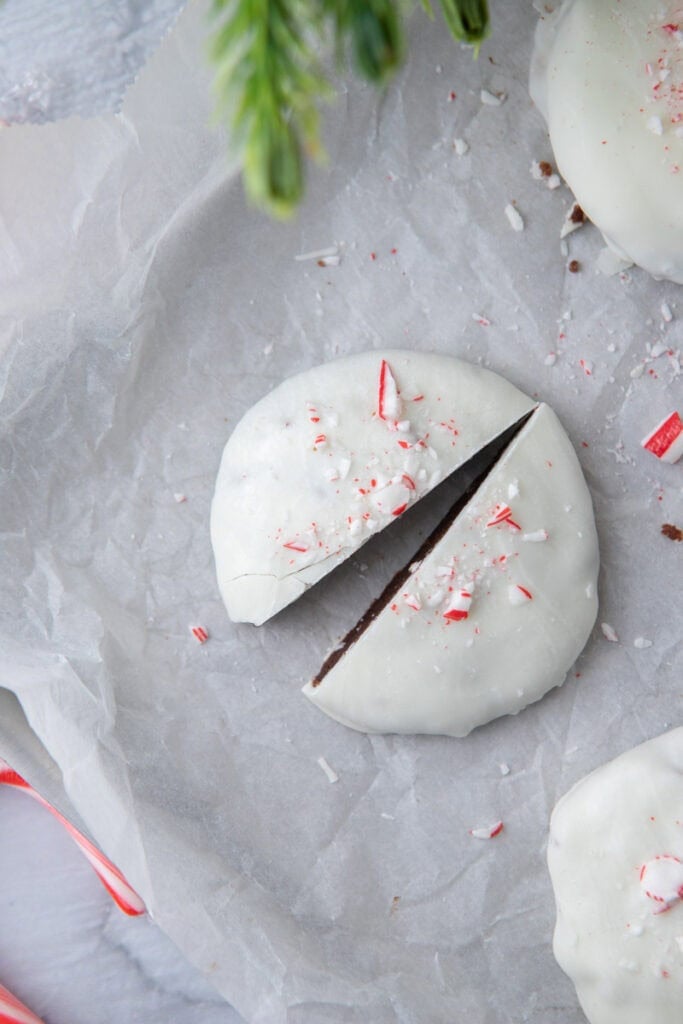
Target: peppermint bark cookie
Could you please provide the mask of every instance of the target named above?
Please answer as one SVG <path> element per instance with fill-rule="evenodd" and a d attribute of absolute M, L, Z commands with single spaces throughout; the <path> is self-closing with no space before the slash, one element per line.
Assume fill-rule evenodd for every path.
<path fill-rule="evenodd" d="M 574 982 L 578 997 L 590 1024 L 680 1024 L 683 1012 L 683 728 L 678 728 L 631 750 L 587 776 L 559 801 L 551 818 L 548 862 L 558 909 L 553 948 L 559 964 Z"/>
<path fill-rule="evenodd" d="M 394 350 L 358 354 L 314 368 L 285 381 L 246 413 L 225 446 L 211 512 L 211 535 L 221 593 L 232 620 L 261 624 L 298 597 L 435 487 L 438 483 L 533 409 L 535 403 L 502 377 L 459 360 L 434 354 Z"/>
<path fill-rule="evenodd" d="M 560 683 L 585 644 L 597 616 L 598 546 L 591 501 L 575 452 L 554 412 L 543 404 L 535 410 L 463 510 L 456 509 L 418 555 L 417 564 L 401 575 L 330 657 L 304 692 L 322 711 L 349 727 L 368 732 L 433 733 L 461 736 L 498 716 L 517 713 Z"/>
<path fill-rule="evenodd" d="M 540 22 L 531 75 L 531 93 L 547 122 L 558 168 L 587 216 L 600 228 L 609 246 L 623 259 L 637 263 L 655 276 L 683 283 L 683 15 L 680 0 L 566 0 L 559 12 Z"/>

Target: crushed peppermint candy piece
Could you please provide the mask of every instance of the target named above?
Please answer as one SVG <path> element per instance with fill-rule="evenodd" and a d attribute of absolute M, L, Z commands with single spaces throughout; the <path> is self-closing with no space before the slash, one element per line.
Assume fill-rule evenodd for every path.
<path fill-rule="evenodd" d="M 443 613 L 443 617 L 449 621 L 461 621 L 467 619 L 472 602 L 472 592 L 465 589 L 455 592 L 451 595 L 446 609 Z"/>
<path fill-rule="evenodd" d="M 513 230 L 517 232 L 520 232 L 524 230 L 524 221 L 520 213 L 512 203 L 508 203 L 505 208 L 505 214 Z"/>
<path fill-rule="evenodd" d="M 663 135 L 663 125 L 660 117 L 654 115 L 649 118 L 647 122 L 647 126 L 648 130 L 657 135 Z"/>
<path fill-rule="evenodd" d="M 468 830 L 471 836 L 478 839 L 492 839 L 499 835 L 504 830 L 504 824 L 502 820 L 500 820 L 490 826 L 486 827 L 481 827 Z"/>
<path fill-rule="evenodd" d="M 546 179 L 546 185 L 549 190 L 554 190 L 560 187 L 562 183 L 559 175 L 555 173 Z"/>
<path fill-rule="evenodd" d="M 652 345 L 650 349 L 650 357 L 654 359 L 658 358 L 667 352 L 668 352 L 668 346 L 663 343 L 659 342 Z"/>
<path fill-rule="evenodd" d="M 416 595 L 411 593 L 407 593 L 403 595 L 404 602 L 407 606 L 416 611 L 420 611 L 422 606 L 421 599 Z"/>
<path fill-rule="evenodd" d="M 643 637 L 636 637 L 633 642 L 633 646 L 637 649 L 646 649 L 653 646 L 653 642 L 650 640 Z"/>
<path fill-rule="evenodd" d="M 453 147 L 455 151 L 457 156 L 464 156 L 468 152 L 470 148 L 468 143 L 464 139 L 460 138 L 456 138 L 453 143 Z"/>
<path fill-rule="evenodd" d="M 504 92 L 497 94 L 492 93 L 485 89 L 480 90 L 480 101 L 485 105 L 498 107 L 502 105 L 508 96 Z"/>
<path fill-rule="evenodd" d="M 483 326 L 491 326 L 491 321 L 487 317 L 477 313 L 472 313 L 472 319 L 476 322 Z"/>
<path fill-rule="evenodd" d="M 504 762 L 499 764 L 499 769 L 501 776 L 508 776 L 510 773 L 510 766 Z"/>
<path fill-rule="evenodd" d="M 554 366 L 557 360 L 557 355 L 555 352 L 551 352 L 546 355 L 544 361 L 544 365 L 549 366 Z"/>
<path fill-rule="evenodd" d="M 677 462 L 683 455 L 683 423 L 678 412 L 674 411 L 658 424 L 651 433 L 641 441 L 641 446 L 651 452 L 662 461 L 672 464 Z"/>
<path fill-rule="evenodd" d="M 527 542 L 538 543 L 547 541 L 549 535 L 546 529 L 541 529 L 534 531 L 522 534 L 522 541 Z"/>
<path fill-rule="evenodd" d="M 601 630 L 605 638 L 609 641 L 616 644 L 619 640 L 617 633 L 611 625 L 605 622 L 601 623 Z"/>
<path fill-rule="evenodd" d="M 655 857 L 642 865 L 640 873 L 640 888 L 647 897 L 661 905 L 655 913 L 661 913 L 683 898 L 683 863 L 675 856 L 668 854 L 664 854 Z"/>
<path fill-rule="evenodd" d="M 579 364 L 587 376 L 591 376 L 593 372 L 593 363 L 589 360 L 588 360 L 582 358 L 579 360 Z"/>
<path fill-rule="evenodd" d="M 566 214 L 560 233 L 560 238 L 563 239 L 568 235 L 582 227 L 586 219 L 585 215 L 579 204 L 575 202 Z"/>
<path fill-rule="evenodd" d="M 516 584 L 508 587 L 508 596 L 510 603 L 514 606 L 518 606 L 523 604 L 534 599 L 530 591 L 522 585 Z"/>
<path fill-rule="evenodd" d="M 331 784 L 338 782 L 339 778 L 338 774 L 333 770 L 327 761 L 322 755 L 317 759 L 317 763 L 323 771 Z"/>
<path fill-rule="evenodd" d="M 394 425 L 398 422 L 401 409 L 401 402 L 396 381 L 386 360 L 382 360 L 380 367 L 378 398 L 378 414 L 381 419 Z"/>
<path fill-rule="evenodd" d="M 669 323 L 673 320 L 673 315 L 670 307 L 668 303 L 663 302 L 660 309 L 662 318 L 664 322 Z"/>
<path fill-rule="evenodd" d="M 187 501 L 186 495 L 178 492 L 173 494 L 174 501 L 179 504 Z"/>
<path fill-rule="evenodd" d="M 204 627 L 200 626 L 194 626 L 190 627 L 190 631 L 197 641 L 201 644 L 205 643 L 209 638 L 209 633 Z"/>
<path fill-rule="evenodd" d="M 519 488 L 519 484 L 516 479 L 511 481 L 508 485 L 507 491 L 507 495 L 509 499 L 513 499 L 519 496 L 520 493 Z"/>
<path fill-rule="evenodd" d="M 300 262 L 315 260 L 326 260 L 337 257 L 337 264 L 339 261 L 339 245 L 332 246 L 300 254 L 294 256 L 295 261 Z"/>
<path fill-rule="evenodd" d="M 492 527 L 505 522 L 517 530 L 522 528 L 512 518 L 512 512 L 509 505 L 498 503 L 495 507 L 491 519 L 486 523 L 486 527 Z"/>
<path fill-rule="evenodd" d="M 284 542 L 282 546 L 288 550 L 300 553 L 305 553 L 309 551 L 309 547 L 306 541 L 301 539 L 293 540 L 292 541 Z"/>

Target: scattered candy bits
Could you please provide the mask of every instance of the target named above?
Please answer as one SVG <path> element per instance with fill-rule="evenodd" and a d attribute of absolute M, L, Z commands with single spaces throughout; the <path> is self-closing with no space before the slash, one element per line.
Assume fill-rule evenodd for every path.
<path fill-rule="evenodd" d="M 641 441 L 641 446 L 663 461 L 672 464 L 677 462 L 683 455 L 683 423 L 678 412 L 674 411 L 658 424 L 651 433 Z"/>
<path fill-rule="evenodd" d="M 661 913 L 667 910 L 675 903 L 683 898 L 683 863 L 675 856 L 667 854 L 657 856 L 643 865 L 640 872 L 640 883 L 643 894 L 660 905 L 654 913 Z"/>
<path fill-rule="evenodd" d="M 469 830 L 469 834 L 473 837 L 479 839 L 491 839 L 501 834 L 504 828 L 504 824 L 502 820 L 500 820 L 490 826 L 475 828 Z"/>

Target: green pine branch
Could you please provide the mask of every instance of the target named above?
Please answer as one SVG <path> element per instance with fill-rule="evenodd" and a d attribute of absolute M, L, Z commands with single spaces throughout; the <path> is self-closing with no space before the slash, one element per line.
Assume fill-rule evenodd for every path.
<path fill-rule="evenodd" d="M 340 63 L 351 62 L 359 75 L 379 86 L 386 84 L 401 64 L 406 49 L 398 0 L 214 0 L 214 14 L 218 22 L 211 44 L 211 55 L 216 68 L 215 84 L 221 109 L 231 125 L 234 143 L 242 152 L 245 189 L 252 203 L 283 219 L 293 213 L 303 194 L 305 155 L 320 159 L 322 155 L 319 132 L 319 104 L 333 94 L 316 55 L 316 48 L 331 35 Z M 489 31 L 487 0 L 440 0 L 443 16 L 453 38 L 477 47 Z M 433 16 L 429 0 L 421 0 L 426 11 Z"/>

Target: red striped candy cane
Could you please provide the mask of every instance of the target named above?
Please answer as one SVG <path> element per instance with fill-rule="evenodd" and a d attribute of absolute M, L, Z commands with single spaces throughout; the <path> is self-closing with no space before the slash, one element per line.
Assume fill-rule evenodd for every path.
<path fill-rule="evenodd" d="M 28 783 L 4 761 L 0 758 L 0 784 L 10 785 L 27 793 L 49 810 L 61 823 L 94 869 L 104 886 L 121 910 L 132 917 L 146 913 L 145 904 L 128 883 L 120 871 L 84 836 L 55 808 L 51 805 Z M 0 1014 L 0 1024 L 4 1023 Z"/>
<path fill-rule="evenodd" d="M 0 984 L 0 1024 L 43 1024 L 43 1022 L 23 1004 L 10 992 Z"/>

